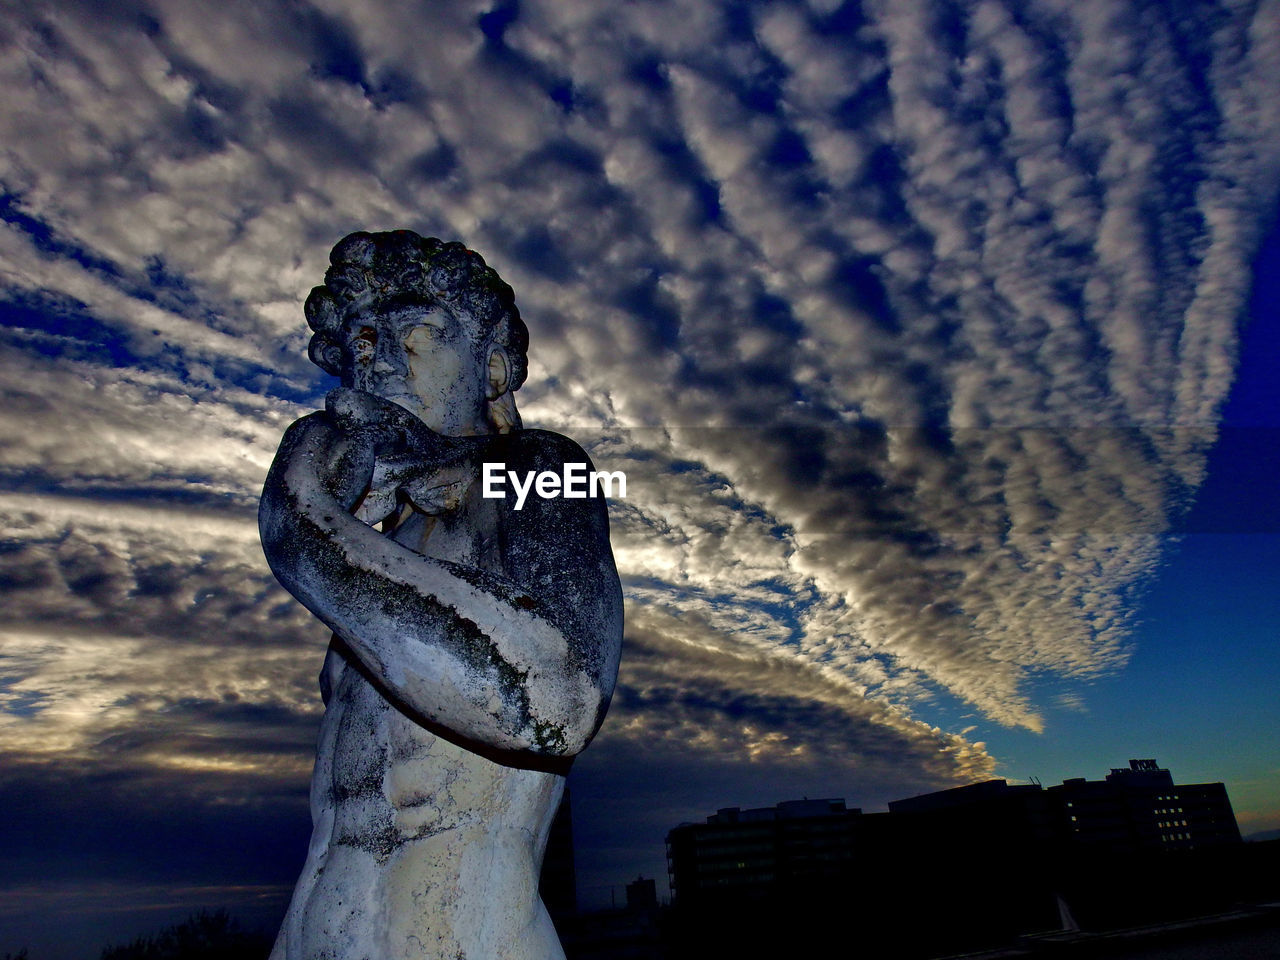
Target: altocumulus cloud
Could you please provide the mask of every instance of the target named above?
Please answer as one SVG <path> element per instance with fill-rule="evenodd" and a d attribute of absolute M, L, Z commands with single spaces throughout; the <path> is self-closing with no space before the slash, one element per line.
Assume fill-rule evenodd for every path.
<path fill-rule="evenodd" d="M 534 336 L 524 419 L 587 441 L 599 468 L 628 470 L 628 499 L 614 505 L 615 544 L 629 600 L 628 653 L 612 718 L 589 762 L 601 771 L 664 767 L 687 778 L 689 804 L 722 800 L 726 773 L 770 769 L 778 784 L 821 776 L 873 800 L 984 776 L 994 767 L 984 747 L 927 720 L 943 692 L 1000 724 L 1044 727 L 1035 678 L 1087 679 L 1125 664 L 1128 602 L 1159 561 L 1161 538 L 1199 482 L 1232 373 L 1248 264 L 1275 193 L 1280 152 L 1280 5 L 1094 2 L 514 3 L 391 4 L 137 2 L 10 7 L 0 54 L 4 352 L 0 359 L 4 614 L 2 746 L 26 787 L 70 763 L 136 792 L 159 782 L 174 796 L 283 796 L 304 777 L 322 632 L 271 582 L 256 546 L 253 504 L 282 426 L 319 402 L 324 378 L 307 363 L 300 303 L 344 232 L 405 226 L 475 247 L 513 284 Z M 629 781 L 639 799 L 662 787 L 649 777 Z"/>

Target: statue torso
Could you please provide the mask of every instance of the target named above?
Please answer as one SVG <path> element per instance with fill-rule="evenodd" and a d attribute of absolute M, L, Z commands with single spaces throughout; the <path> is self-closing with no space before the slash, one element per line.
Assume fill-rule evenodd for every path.
<path fill-rule="evenodd" d="M 303 904 L 301 883 L 285 927 L 298 911 L 298 952 L 290 945 L 287 958 L 396 958 L 474 957 L 549 960 L 563 955 L 536 891 L 538 867 L 564 784 L 563 775 L 499 764 L 433 733 L 395 707 L 336 644 L 329 650 L 321 680 L 327 694 L 311 794 L 314 829 L 305 877 L 313 877 Z M 501 570 L 499 502 L 480 498 L 477 484 L 456 512 L 435 519 L 416 513 L 391 535 L 414 552 L 512 577 L 513 571 Z M 424 929 L 427 916 L 450 918 L 436 929 Z"/>

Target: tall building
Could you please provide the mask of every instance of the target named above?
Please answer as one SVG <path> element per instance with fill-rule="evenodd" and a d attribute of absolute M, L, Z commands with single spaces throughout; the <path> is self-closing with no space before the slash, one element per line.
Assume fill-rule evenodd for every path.
<path fill-rule="evenodd" d="M 1003 835 L 1045 851 L 1056 843 L 1060 852 L 1087 851 L 1111 855 L 1148 851 L 1204 849 L 1241 842 L 1241 836 L 1223 783 L 1175 784 L 1169 770 L 1159 766 L 1155 759 L 1133 759 L 1127 768 L 1115 768 L 1100 782 L 1075 777 L 1043 790 L 1039 784 L 1009 785 L 1005 780 L 991 780 L 889 803 L 890 813 L 915 817 L 920 830 L 951 821 L 954 829 L 980 836 L 985 844 Z"/>
<path fill-rule="evenodd" d="M 860 848 L 864 822 L 882 814 L 865 817 L 840 799 L 804 799 L 756 809 L 723 808 L 702 823 L 683 824 L 669 832 L 667 840 L 669 875 L 673 901 L 668 920 L 671 960 L 701 960 L 708 957 L 746 958 L 819 955 L 830 951 L 829 939 L 851 935 L 842 925 L 853 905 L 862 901 L 855 886 L 862 873 L 857 863 L 868 863 Z"/>
<path fill-rule="evenodd" d="M 1212 848 L 1241 842 L 1241 836 L 1223 783 L 1175 784 L 1169 770 L 1160 767 L 1155 759 L 1133 759 L 1127 768 L 1113 768 L 1102 782 L 1073 778 L 1046 790 L 1057 806 L 1064 838 L 1070 848 L 1111 853 Z"/>
<path fill-rule="evenodd" d="M 677 826 L 666 837 L 675 933 L 687 957 L 797 954 L 797 938 L 809 938 L 817 951 L 826 937 L 856 935 L 866 955 L 928 956 L 1009 941 L 1022 934 L 1060 930 L 1075 923 L 1093 931 L 1220 910 L 1238 898 L 1241 839 L 1223 783 L 1179 784 L 1153 760 L 1134 760 L 1097 782 L 1074 778 L 1052 788 L 993 780 L 894 801 L 886 813 L 865 814 L 837 799 L 791 801 L 760 809 L 724 808 L 700 823 Z"/>
<path fill-rule="evenodd" d="M 701 824 L 683 824 L 668 833 L 667 844 L 670 886 L 673 898 L 686 904 L 694 900 L 765 898 L 780 891 L 822 883 L 847 873 L 853 861 L 861 810 L 847 808 L 843 799 L 803 800 L 783 802 L 774 807 L 742 810 L 736 807 L 721 809 Z"/>

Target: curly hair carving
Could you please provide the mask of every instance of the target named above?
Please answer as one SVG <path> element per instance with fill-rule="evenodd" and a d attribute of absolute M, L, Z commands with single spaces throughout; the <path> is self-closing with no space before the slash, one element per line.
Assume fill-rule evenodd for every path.
<path fill-rule="evenodd" d="M 479 255 L 457 242 L 445 242 L 407 230 L 384 232 L 354 232 L 334 245 L 324 285 L 313 288 L 303 306 L 308 325 L 314 332 L 309 345 L 309 358 L 330 375 L 341 376 L 344 345 L 343 327 L 348 319 L 397 300 L 411 298 L 440 303 L 470 315 L 478 322 L 491 343 L 505 347 L 509 361 L 509 392 L 519 389 L 527 374 L 528 332 L 516 306 L 513 291 Z"/>

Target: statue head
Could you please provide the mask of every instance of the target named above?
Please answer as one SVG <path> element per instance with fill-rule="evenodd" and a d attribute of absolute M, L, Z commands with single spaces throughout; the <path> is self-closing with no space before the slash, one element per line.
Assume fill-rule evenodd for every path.
<path fill-rule="evenodd" d="M 314 333 L 309 346 L 309 357 L 325 371 L 340 378 L 344 386 L 366 390 L 406 407 L 440 432 L 504 432 L 521 427 L 513 395 L 526 378 L 528 334 L 514 301 L 513 291 L 479 255 L 462 245 L 403 230 L 379 233 L 356 232 L 344 238 L 332 250 L 324 285 L 313 289 L 305 302 L 305 316 Z"/>

